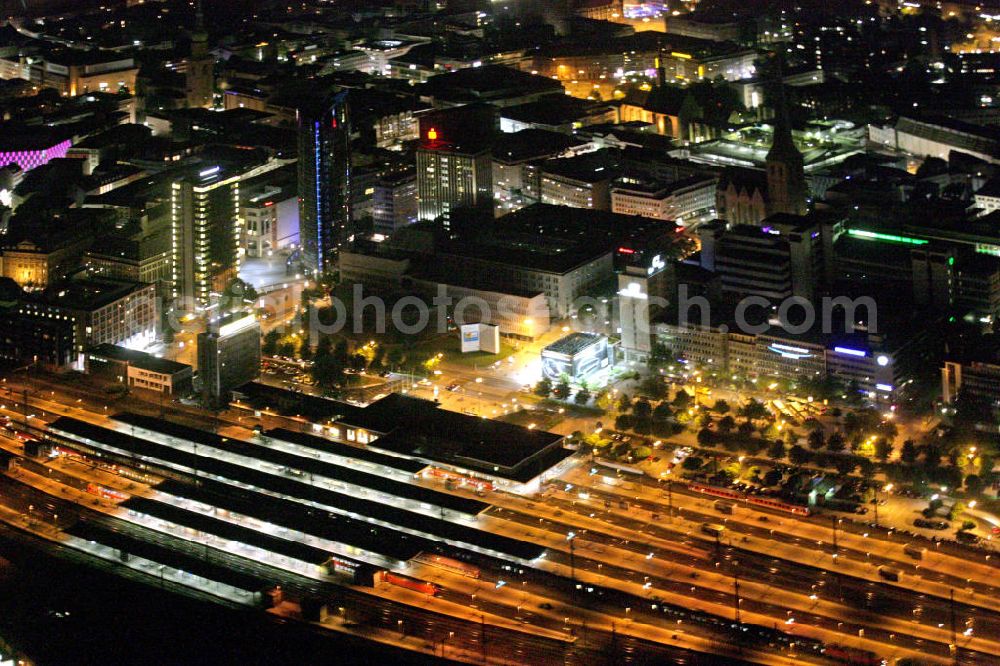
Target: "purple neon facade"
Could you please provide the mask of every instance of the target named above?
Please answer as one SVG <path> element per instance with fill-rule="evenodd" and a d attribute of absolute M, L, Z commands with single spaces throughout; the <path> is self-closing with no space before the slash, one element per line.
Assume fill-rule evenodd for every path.
<path fill-rule="evenodd" d="M 67 139 L 58 143 L 48 149 L 9 151 L 0 151 L 0 166 L 5 166 L 11 163 L 16 163 L 24 172 L 46 164 L 53 159 L 65 157 L 72 144 L 71 140 Z"/>

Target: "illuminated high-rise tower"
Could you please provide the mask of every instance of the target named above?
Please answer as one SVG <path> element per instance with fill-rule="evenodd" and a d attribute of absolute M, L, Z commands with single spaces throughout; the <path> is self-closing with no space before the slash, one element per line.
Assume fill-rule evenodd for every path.
<path fill-rule="evenodd" d="M 239 192 L 240 174 L 224 170 L 217 165 L 197 170 L 175 180 L 171 185 L 172 242 L 171 276 L 173 293 L 181 310 L 192 311 L 207 307 L 210 303 L 212 293 L 221 292 L 231 279 L 237 276 L 241 261 L 239 213 Z"/>
<path fill-rule="evenodd" d="M 350 133 L 347 92 L 341 91 L 328 96 L 318 103 L 302 105 L 298 110 L 298 174 L 300 242 L 306 264 L 311 268 L 323 272 L 335 268 L 338 252 L 354 238 L 349 208 L 350 164 L 349 143 Z"/>
<path fill-rule="evenodd" d="M 422 220 L 442 219 L 445 227 L 450 227 L 451 212 L 456 209 L 493 205 L 492 158 L 491 146 L 495 130 L 495 109 L 489 105 L 475 104 L 425 114 L 420 119 L 420 142 L 416 153 L 418 208 L 418 217 Z"/>

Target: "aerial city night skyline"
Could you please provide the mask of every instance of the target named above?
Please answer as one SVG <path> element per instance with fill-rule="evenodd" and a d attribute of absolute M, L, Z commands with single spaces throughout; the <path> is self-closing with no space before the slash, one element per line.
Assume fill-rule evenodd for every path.
<path fill-rule="evenodd" d="M 548 664 L 984 665 L 1000 663 L 1000 336 L 1000 3 L 995 0 L 366 0 L 5 0 L 0 14 L 0 664 Z"/>

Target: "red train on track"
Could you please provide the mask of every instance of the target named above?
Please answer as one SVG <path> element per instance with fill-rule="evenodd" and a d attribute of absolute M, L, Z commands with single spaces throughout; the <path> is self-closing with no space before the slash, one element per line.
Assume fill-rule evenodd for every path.
<path fill-rule="evenodd" d="M 432 596 L 436 596 L 441 593 L 442 588 L 438 585 L 434 583 L 392 572 L 385 571 L 382 578 L 385 582 Z"/>
<path fill-rule="evenodd" d="M 887 662 L 873 652 L 860 649 L 834 644 L 826 646 L 823 650 L 824 655 L 836 661 L 854 666 L 881 666 Z"/>
<path fill-rule="evenodd" d="M 811 511 L 808 507 L 790 503 L 773 498 L 748 495 L 740 491 L 697 483 L 689 483 L 688 488 L 693 491 L 712 496 L 738 501 L 743 501 L 751 505 L 801 516 L 811 516 Z"/>
<path fill-rule="evenodd" d="M 123 501 L 129 498 L 128 494 L 93 483 L 88 483 L 86 489 L 87 492 L 112 501 Z"/>

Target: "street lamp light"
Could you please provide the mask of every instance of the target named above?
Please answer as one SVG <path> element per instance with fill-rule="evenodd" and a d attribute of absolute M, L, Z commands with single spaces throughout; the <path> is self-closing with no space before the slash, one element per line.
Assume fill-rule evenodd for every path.
<path fill-rule="evenodd" d="M 570 554 L 571 579 L 575 584 L 575 560 L 574 543 L 577 536 L 575 532 L 571 531 L 567 534 L 567 541 L 569 542 Z"/>

